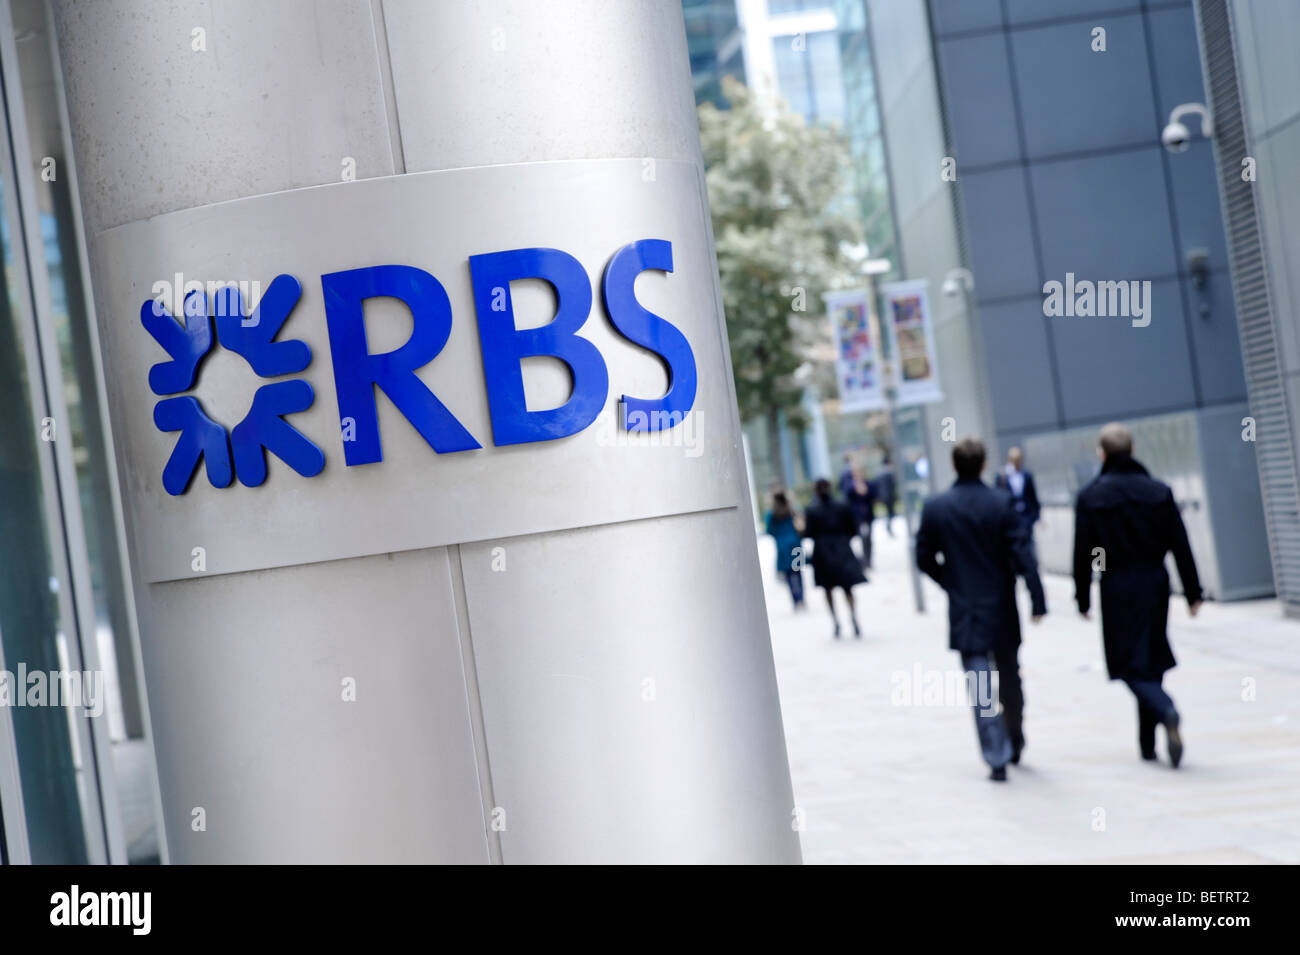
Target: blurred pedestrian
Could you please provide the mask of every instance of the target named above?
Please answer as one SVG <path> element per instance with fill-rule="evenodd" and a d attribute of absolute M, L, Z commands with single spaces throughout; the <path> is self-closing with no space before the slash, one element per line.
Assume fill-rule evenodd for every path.
<path fill-rule="evenodd" d="M 1034 526 L 1040 518 L 1041 511 L 1032 472 L 1023 468 L 1023 454 L 1017 446 L 1009 450 L 1005 467 L 996 477 L 996 486 L 1005 491 L 1010 495 L 1014 508 L 1022 521 L 1032 544 Z"/>
<path fill-rule="evenodd" d="M 772 506 L 765 518 L 766 533 L 774 538 L 776 546 L 776 568 L 778 573 L 786 582 L 790 591 L 795 611 L 806 607 L 804 595 L 802 540 L 798 516 L 794 511 L 785 492 L 777 490 L 772 497 Z"/>
<path fill-rule="evenodd" d="M 1103 462 L 1100 474 L 1081 490 L 1077 498 L 1074 561 L 1077 606 L 1081 615 L 1088 620 L 1093 570 L 1099 571 L 1102 630 L 1108 676 L 1125 682 L 1138 702 L 1139 751 L 1143 760 L 1156 760 L 1156 725 L 1164 724 L 1169 759 L 1175 769 L 1180 764 L 1184 750 L 1177 707 L 1162 686 L 1163 673 L 1177 665 L 1166 633 L 1171 583 L 1164 564 L 1165 555 L 1172 551 L 1191 616 L 1197 615 L 1203 595 L 1183 521 L 1169 486 L 1150 477 L 1146 468 L 1133 458 L 1132 434 L 1121 424 L 1111 423 L 1100 429 L 1098 453 Z"/>
<path fill-rule="evenodd" d="M 853 513 L 862 547 L 862 565 L 866 570 L 872 567 L 872 529 L 876 501 L 875 490 L 865 478 L 861 468 L 852 469 L 852 483 L 845 495 L 846 501 Z"/>
<path fill-rule="evenodd" d="M 882 469 L 875 479 L 876 495 L 885 507 L 886 529 L 890 537 L 894 536 L 892 525 L 897 499 L 897 489 L 890 458 L 887 454 L 882 461 Z"/>
<path fill-rule="evenodd" d="M 848 603 L 851 621 L 855 637 L 861 637 L 861 629 L 857 619 L 852 587 L 866 581 L 860 564 L 852 549 L 851 540 L 859 532 L 852 512 L 847 504 L 833 499 L 830 482 L 823 478 L 815 483 L 815 501 L 806 509 L 804 535 L 812 540 L 813 546 L 811 561 L 816 586 L 824 589 L 834 625 L 833 635 L 837 640 L 841 634 L 840 624 L 835 611 L 833 592 L 837 587 L 843 591 Z"/>
<path fill-rule="evenodd" d="M 843 467 L 839 476 L 836 486 L 841 496 L 846 497 L 853 486 L 855 478 L 854 473 L 855 468 L 852 453 L 845 453 L 843 457 Z"/>
<path fill-rule="evenodd" d="M 982 755 L 991 768 L 991 780 L 1006 781 L 1006 763 L 1018 763 L 1025 744 L 1023 729 L 1024 698 L 1017 664 L 1021 635 L 1014 580 L 1017 574 L 1023 577 L 1031 595 L 1031 618 L 1036 624 L 1046 612 L 1045 599 L 1035 560 L 1022 524 L 1004 494 L 989 487 L 979 479 L 985 463 L 985 448 L 980 440 L 968 436 L 958 441 L 951 456 L 958 478 L 950 489 L 925 501 L 916 542 L 916 565 L 939 584 L 948 594 L 950 648 L 959 652 L 971 691 Z M 997 670 L 1001 714 L 991 704 L 992 671 Z"/>

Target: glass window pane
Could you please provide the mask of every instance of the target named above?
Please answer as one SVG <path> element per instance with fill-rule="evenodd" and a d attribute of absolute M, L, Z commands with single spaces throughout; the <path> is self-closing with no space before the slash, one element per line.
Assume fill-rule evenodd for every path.
<path fill-rule="evenodd" d="M 93 325 L 78 234 L 70 155 L 66 155 L 59 71 L 45 3 L 40 0 L 11 0 L 17 42 L 19 83 L 26 122 L 27 162 L 35 174 L 34 214 L 40 222 L 41 246 L 27 250 L 34 279 L 44 282 L 49 291 L 49 314 L 43 327 L 53 329 L 52 340 L 41 345 L 57 352 L 66 422 L 60 422 L 60 438 L 71 448 L 83 537 L 75 546 L 85 546 L 94 619 L 93 633 L 83 634 L 83 641 L 94 641 L 105 690 L 104 713 L 112 745 L 129 862 L 158 862 L 158 842 L 154 814 L 152 757 L 145 735 L 142 698 L 132 644 L 127 582 L 116 521 L 112 465 L 94 353 Z"/>
<path fill-rule="evenodd" d="M 48 518 L 55 493 L 50 480 L 53 470 L 48 420 L 32 400 L 44 386 L 31 364 L 32 344 L 24 333 L 22 304 L 15 292 L 17 272 L 13 250 L 11 183 L 0 181 L 0 243 L 3 247 L 5 290 L 0 296 L 0 407 L 5 409 L 3 430 L 0 434 L 0 644 L 3 648 L 6 701 L 12 717 L 32 861 L 41 864 L 85 864 L 88 860 L 79 787 L 78 759 L 68 721 L 81 718 L 81 712 L 50 704 L 49 673 L 63 671 L 66 651 L 60 649 L 73 622 L 65 620 L 59 593 L 63 587 L 61 533 L 51 534 Z"/>

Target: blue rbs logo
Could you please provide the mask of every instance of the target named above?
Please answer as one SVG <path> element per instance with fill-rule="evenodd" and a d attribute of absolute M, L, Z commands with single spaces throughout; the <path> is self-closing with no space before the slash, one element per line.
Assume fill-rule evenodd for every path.
<path fill-rule="evenodd" d="M 277 275 L 250 314 L 235 287 L 218 289 L 211 304 L 203 291 L 193 291 L 183 299 L 183 324 L 152 298 L 141 306 L 141 323 L 171 358 L 150 368 L 148 382 L 155 396 L 154 423 L 160 431 L 180 433 L 163 473 L 163 486 L 170 495 L 184 494 L 202 458 L 210 485 L 224 489 L 236 478 L 250 488 L 266 481 L 268 451 L 305 477 L 318 475 L 326 464 L 323 451 L 284 418 L 312 407 L 316 394 L 306 379 L 279 380 L 258 387 L 247 415 L 229 431 L 207 415 L 196 397 L 181 393 L 193 389 L 202 362 L 216 345 L 242 356 L 259 377 L 279 379 L 305 371 L 313 358 L 307 342 L 277 339 L 303 293 L 296 277 Z M 576 334 L 588 319 L 593 302 L 593 287 L 581 262 L 560 249 L 528 248 L 471 256 L 469 263 L 494 444 L 499 446 L 553 440 L 580 432 L 593 422 L 607 401 L 610 375 L 596 345 Z M 408 265 L 384 265 L 323 274 L 321 280 L 346 465 L 362 465 L 382 461 L 375 389 L 381 390 L 436 453 L 476 450 L 482 446 L 415 373 L 439 355 L 451 333 L 453 317 L 447 292 L 432 274 Z M 672 271 L 672 246 L 666 240 L 642 239 L 617 250 L 600 280 L 602 297 L 611 324 L 626 339 L 657 354 L 667 368 L 668 390 L 659 398 L 621 395 L 618 424 L 628 431 L 662 430 L 679 424 L 694 405 L 697 382 L 694 354 L 680 329 L 642 307 L 633 294 L 635 278 L 645 270 Z M 527 410 L 520 362 L 536 355 L 559 358 L 573 376 L 570 397 L 557 409 Z M 409 308 L 414 323 L 411 337 L 393 352 L 371 354 L 366 341 L 364 301 L 379 297 L 397 298 Z M 554 319 L 540 328 L 516 329 L 509 283 L 538 278 L 552 285 L 558 302 Z"/>

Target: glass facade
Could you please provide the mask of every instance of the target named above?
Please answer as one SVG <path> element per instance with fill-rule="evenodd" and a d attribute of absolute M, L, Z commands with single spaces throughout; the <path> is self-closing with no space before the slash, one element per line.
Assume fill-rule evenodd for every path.
<path fill-rule="evenodd" d="M 729 104 L 722 95 L 721 78 L 730 75 L 740 81 L 745 82 L 745 70 L 735 0 L 682 0 L 691 70 L 697 104 L 708 101 L 721 108 L 728 108 Z"/>
<path fill-rule="evenodd" d="M 59 71 L 46 6 L 38 0 L 17 0 L 1 9 L 13 22 L 0 24 L 0 73 L 3 77 L 4 148 L 0 166 L 0 224 L 5 286 L 0 298 L 0 398 L 7 423 L 0 437 L 0 712 L 0 829 L 4 861 L 46 863 L 159 861 L 151 764 L 133 646 L 133 621 L 103 393 L 72 163 L 65 136 Z"/>
<path fill-rule="evenodd" d="M 31 860 L 42 864 L 88 862 L 87 838 L 79 798 L 82 765 L 68 716 L 60 707 L 17 705 L 29 702 L 26 674 L 63 670 L 67 654 L 67 633 L 76 631 L 68 600 L 68 572 L 62 546 L 52 435 L 58 423 L 46 402 L 22 254 L 15 246 L 17 216 L 12 170 L 0 170 L 0 200 L 5 288 L 0 298 L 0 404 L 8 413 L 4 437 L 0 446 L 0 644 L 6 679 L 7 729 L 16 752 Z M 7 794 L 4 809 L 8 826 L 15 825 L 14 794 Z"/>
<path fill-rule="evenodd" d="M 848 139 L 852 160 L 853 189 L 858 203 L 865 240 L 873 258 L 888 258 L 895 263 L 895 275 L 899 267 L 882 128 L 865 0 L 837 0 L 836 5 L 839 70 L 843 86 L 843 129 Z"/>
<path fill-rule="evenodd" d="M 786 35 L 773 37 L 773 55 L 778 89 L 793 111 L 803 115 L 809 123 L 841 123 L 844 115 L 844 90 L 841 74 L 836 31 L 822 31 L 815 33 L 794 36 Z"/>

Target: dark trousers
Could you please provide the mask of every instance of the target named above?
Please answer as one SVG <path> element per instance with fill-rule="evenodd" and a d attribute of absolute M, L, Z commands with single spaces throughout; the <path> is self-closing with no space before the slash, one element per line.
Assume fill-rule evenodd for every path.
<path fill-rule="evenodd" d="M 962 654 L 962 661 L 967 677 L 981 751 L 984 759 L 993 768 L 1004 767 L 1010 760 L 1014 752 L 1024 746 L 1022 721 L 1024 703 L 1018 668 L 1018 647 L 999 652 Z M 992 675 L 998 671 L 998 701 L 1002 707 L 995 707 L 991 698 Z"/>
<path fill-rule="evenodd" d="M 801 570 L 793 569 L 782 572 L 788 586 L 794 603 L 796 607 L 802 604 L 804 600 L 804 591 L 802 574 Z"/>
<path fill-rule="evenodd" d="M 1138 706 L 1139 742 L 1141 753 L 1146 756 L 1154 756 L 1155 750 L 1156 726 L 1177 710 L 1172 699 L 1164 690 L 1161 678 L 1151 679 L 1132 677 L 1123 677 L 1124 681 L 1136 698 Z"/>
<path fill-rule="evenodd" d="M 995 652 L 995 661 L 999 675 L 999 699 L 1009 739 L 1014 749 L 1018 750 L 1023 748 L 1025 741 L 1023 730 L 1024 697 L 1018 662 L 1018 645 Z"/>

